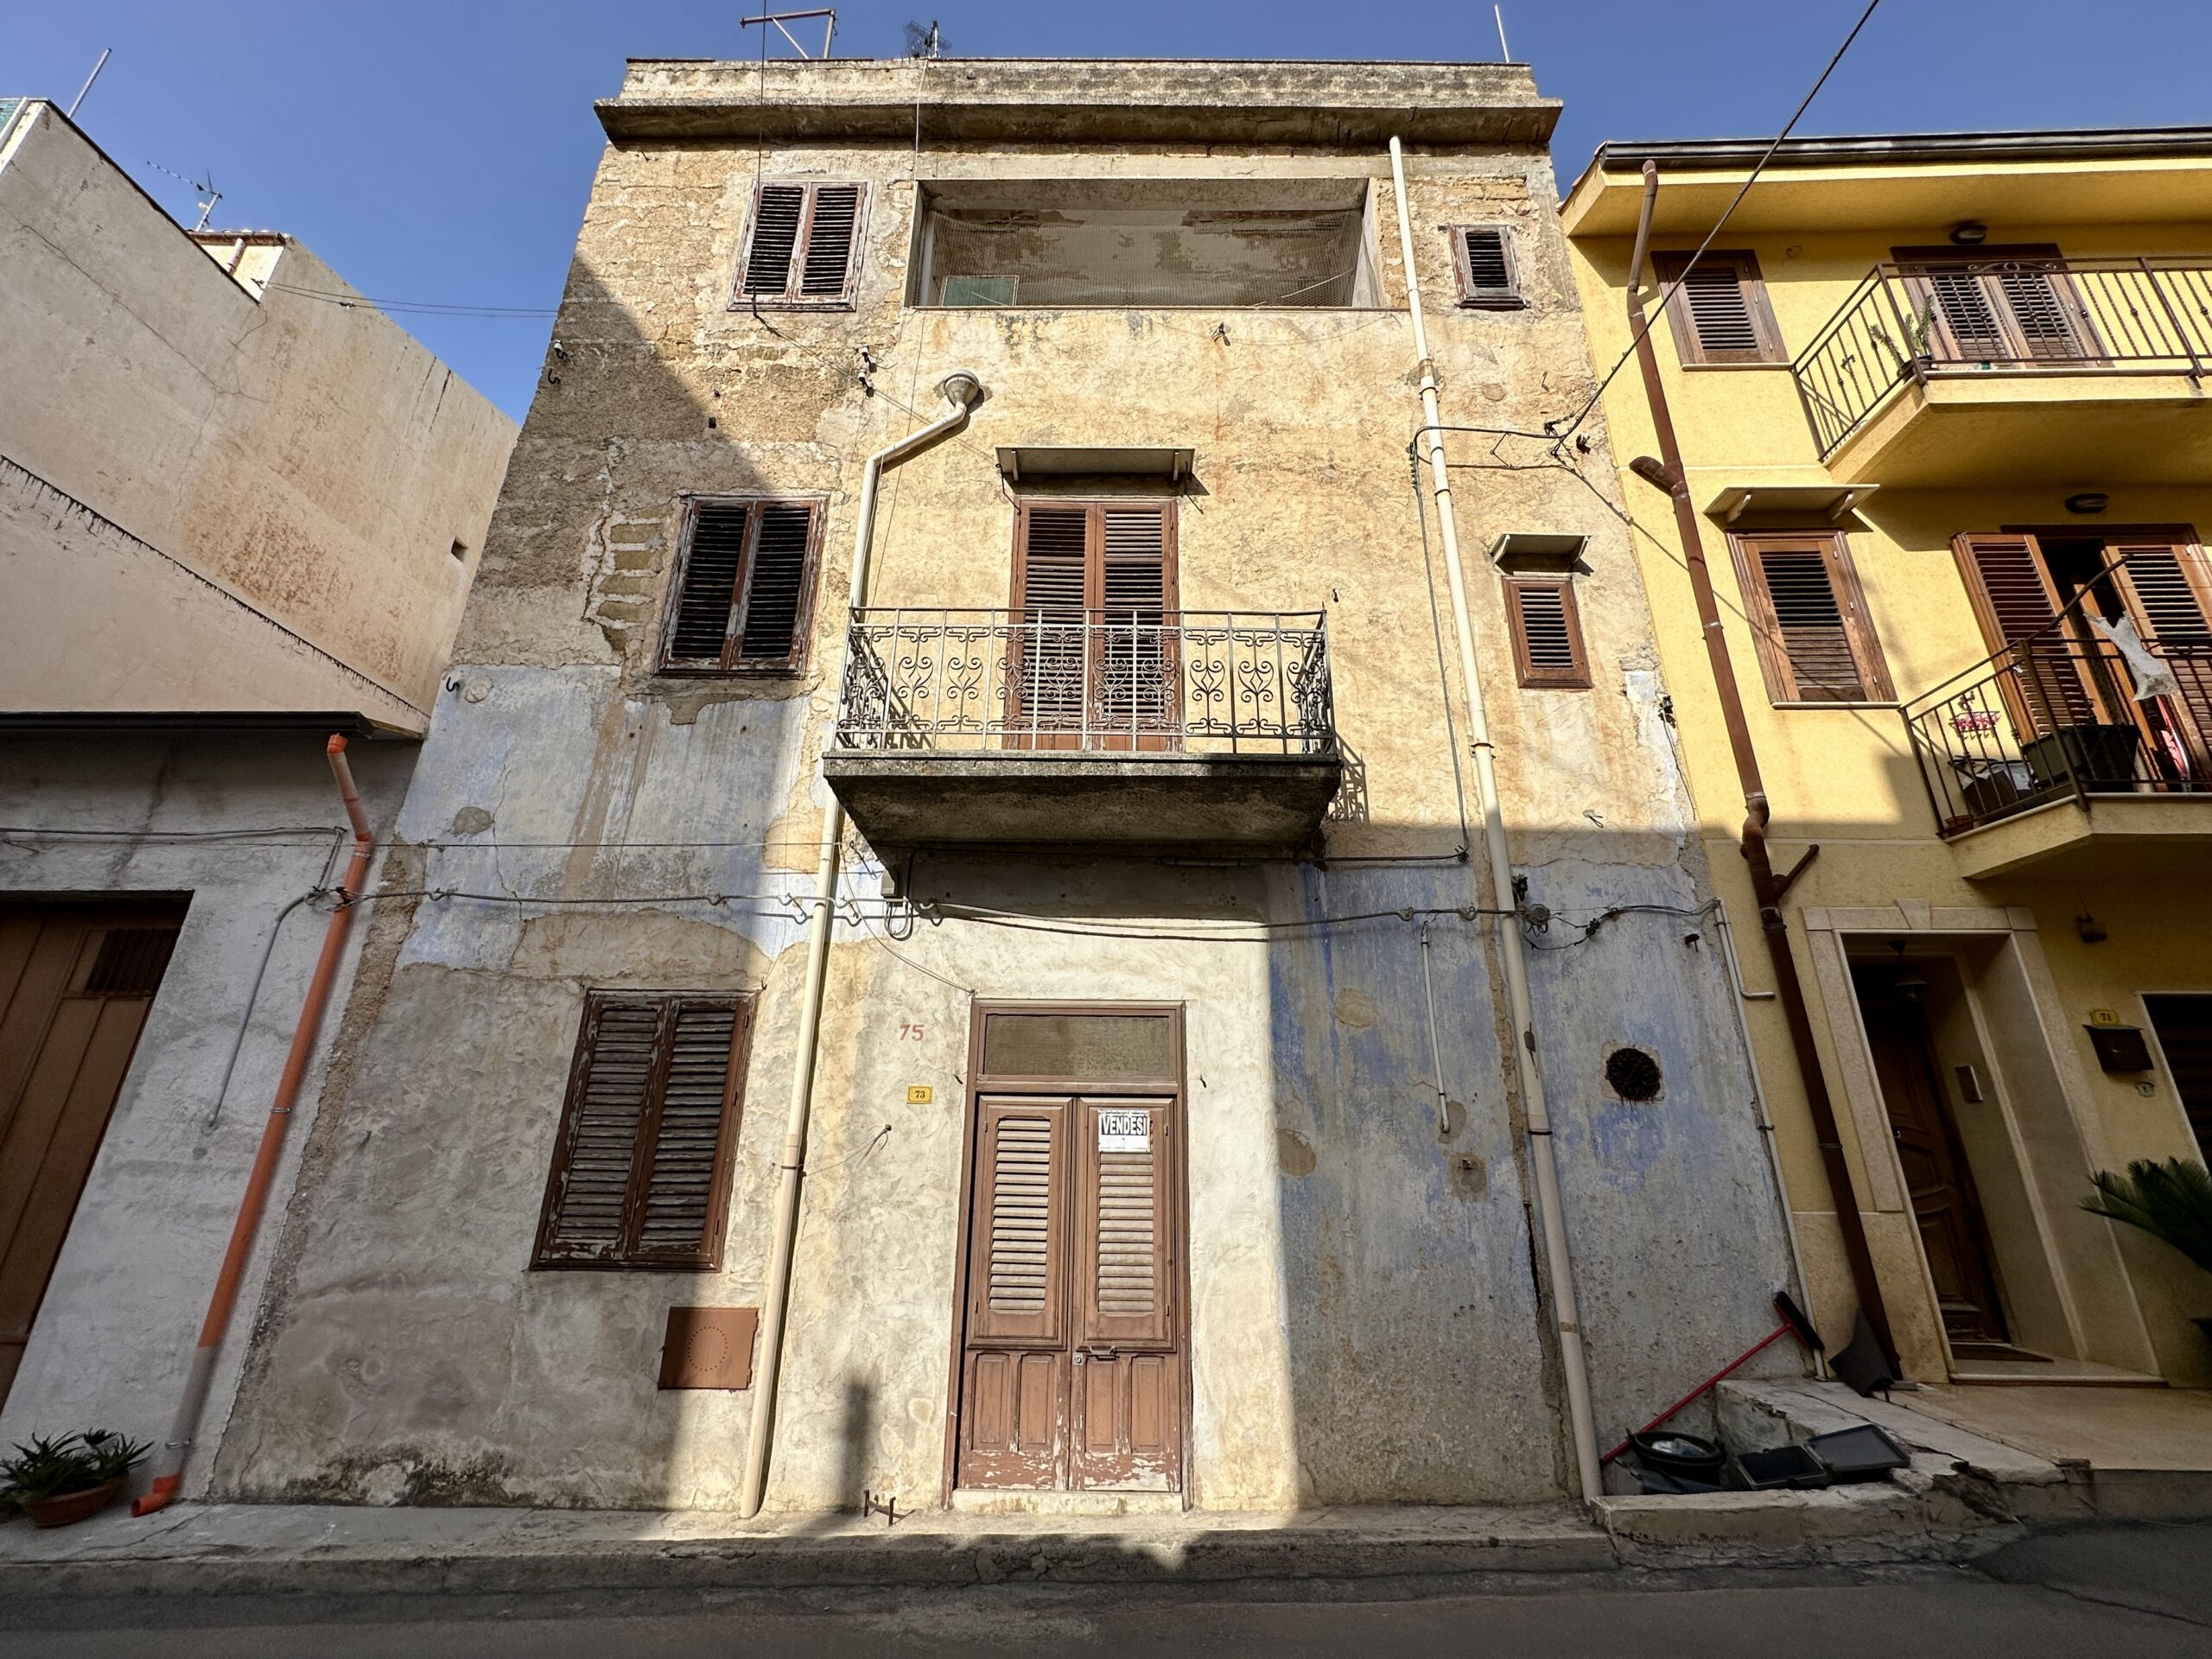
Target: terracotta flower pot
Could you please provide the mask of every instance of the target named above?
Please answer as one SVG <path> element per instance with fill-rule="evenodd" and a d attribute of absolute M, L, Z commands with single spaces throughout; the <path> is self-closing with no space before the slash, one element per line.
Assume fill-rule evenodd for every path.
<path fill-rule="evenodd" d="M 22 1506 L 26 1516 L 39 1528 L 48 1529 L 74 1524 L 93 1516 L 114 1500 L 123 1489 L 124 1480 L 118 1477 L 86 1490 L 24 1501 Z"/>

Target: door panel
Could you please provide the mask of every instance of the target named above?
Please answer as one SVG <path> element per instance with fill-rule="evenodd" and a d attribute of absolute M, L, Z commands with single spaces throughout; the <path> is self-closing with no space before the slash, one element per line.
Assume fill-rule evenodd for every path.
<path fill-rule="evenodd" d="M 960 1486 L 1172 1491 L 1180 1487 L 1184 1387 L 1178 1293 L 1180 1246 L 1176 1103 L 1173 1098 L 984 1096 L 977 1101 L 956 1479 Z"/>
<path fill-rule="evenodd" d="M 0 1401 L 4 1401 L 181 923 L 181 906 L 0 905 Z"/>
<path fill-rule="evenodd" d="M 1920 1007 L 1890 995 L 1868 976 L 1861 977 L 1862 1003 L 1875 1069 L 1947 1334 L 1952 1342 L 2005 1343 L 2007 1332 L 1982 1218 L 1966 1162 L 1944 1103 Z"/>

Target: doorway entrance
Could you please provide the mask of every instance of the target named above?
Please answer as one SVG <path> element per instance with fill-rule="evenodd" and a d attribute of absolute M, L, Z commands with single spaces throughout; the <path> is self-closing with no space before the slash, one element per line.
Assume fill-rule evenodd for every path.
<path fill-rule="evenodd" d="M 186 910 L 182 901 L 124 905 L 45 902 L 0 904 L 0 1403 L 5 1401 L 149 1008 L 172 953 Z"/>
<path fill-rule="evenodd" d="M 1179 1007 L 979 1004 L 971 1039 L 968 1173 L 951 1454 L 953 1485 L 963 1488 L 1174 1492 L 1182 1490 L 1187 1392 L 1181 1017 Z"/>
<path fill-rule="evenodd" d="M 1879 1088 L 1947 1337 L 1955 1356 L 2025 1357 L 2012 1347 L 1986 1224 L 1934 1049 L 1925 1003 L 1929 983 L 1909 960 L 1895 963 L 1854 963 L 1853 977 Z"/>

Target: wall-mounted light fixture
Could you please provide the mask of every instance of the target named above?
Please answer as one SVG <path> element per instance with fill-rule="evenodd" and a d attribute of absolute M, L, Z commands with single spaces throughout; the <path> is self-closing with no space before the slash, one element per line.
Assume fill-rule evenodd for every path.
<path fill-rule="evenodd" d="M 1949 233 L 1949 240 L 1956 245 L 1972 246 L 1982 244 L 1987 236 L 1987 226 L 1980 221 L 1967 220 L 1955 226 Z"/>
<path fill-rule="evenodd" d="M 2076 917 L 2075 923 L 2078 936 L 2084 944 L 2094 944 L 2105 942 L 2109 937 L 2107 930 L 2092 913 L 2085 912 Z"/>
<path fill-rule="evenodd" d="M 2107 493 L 2100 492 L 2083 492 L 2068 497 L 2064 502 L 2068 512 L 2081 515 L 2092 515 L 2103 512 L 2108 505 L 2109 498 Z"/>

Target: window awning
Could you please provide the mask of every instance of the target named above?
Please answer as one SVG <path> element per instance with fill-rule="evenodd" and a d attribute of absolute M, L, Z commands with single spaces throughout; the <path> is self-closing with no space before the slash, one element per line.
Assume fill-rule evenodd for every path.
<path fill-rule="evenodd" d="M 1878 489 L 1875 486 L 1815 485 L 1812 486 L 1737 486 L 1722 489 L 1704 508 L 1705 514 L 1732 526 L 1755 515 L 1764 519 L 1783 516 L 1840 524 Z"/>
<path fill-rule="evenodd" d="M 1001 446 L 995 450 L 999 469 L 1010 480 L 1046 477 L 1101 476 L 1154 477 L 1178 481 L 1190 474 L 1194 466 L 1195 450 L 1190 448 L 1065 446 Z"/>

